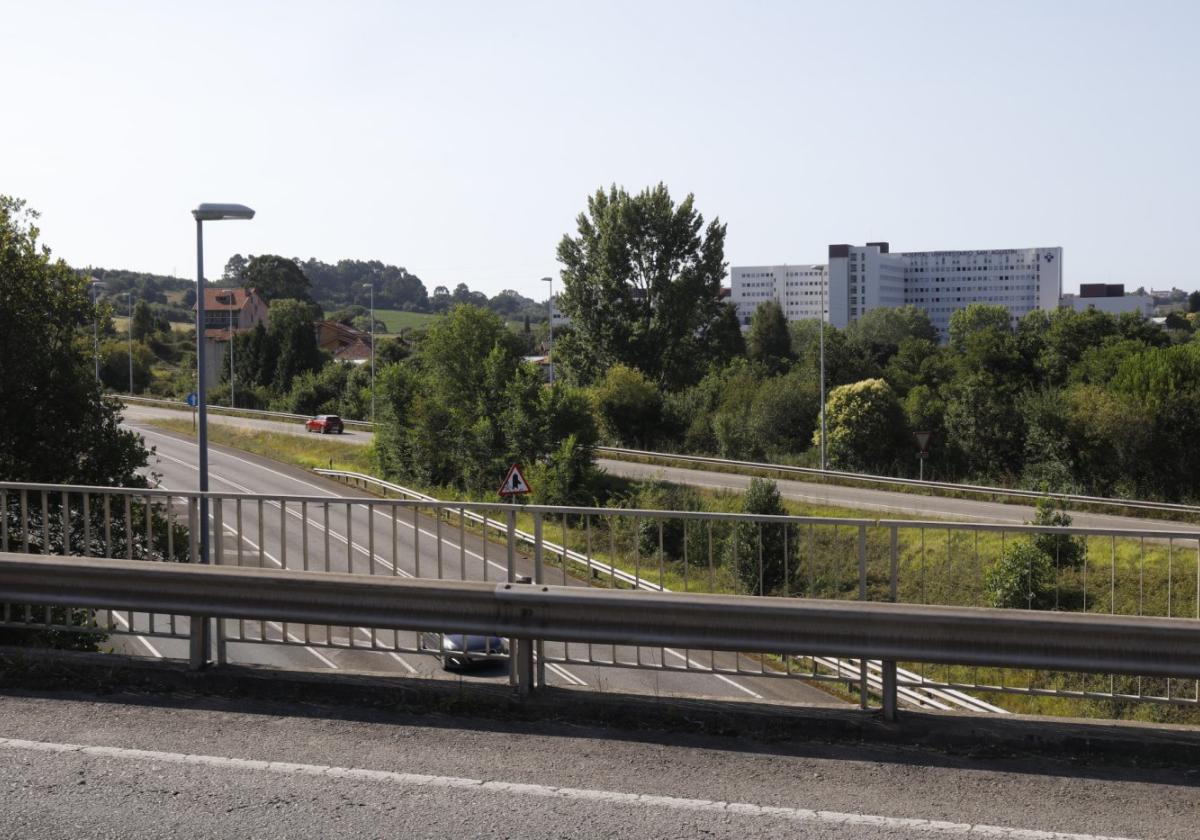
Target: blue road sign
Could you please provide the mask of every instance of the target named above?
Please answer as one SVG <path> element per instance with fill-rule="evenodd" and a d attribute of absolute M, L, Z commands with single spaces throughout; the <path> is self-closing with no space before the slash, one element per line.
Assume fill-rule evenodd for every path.
<path fill-rule="evenodd" d="M 198 406 L 198 397 L 197 393 L 193 392 L 187 395 L 186 401 L 189 406 L 194 408 Z"/>

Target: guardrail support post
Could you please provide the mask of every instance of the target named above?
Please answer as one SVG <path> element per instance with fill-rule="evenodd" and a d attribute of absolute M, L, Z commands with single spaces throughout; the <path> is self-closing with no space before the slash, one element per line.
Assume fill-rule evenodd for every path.
<path fill-rule="evenodd" d="M 857 547 L 859 584 L 859 601 L 867 601 L 867 565 L 866 546 L 867 534 L 865 525 L 858 525 Z M 865 710 L 869 707 L 868 660 L 860 659 L 859 673 L 860 679 L 860 707 Z"/>
<path fill-rule="evenodd" d="M 541 513 L 534 513 L 534 583 L 538 585 L 544 584 L 543 565 L 543 517 Z M 535 685 L 541 688 L 545 683 L 544 641 L 539 639 L 534 642 L 536 653 L 536 670 Z M 565 555 L 563 561 L 565 566 L 566 560 Z"/>
<path fill-rule="evenodd" d="M 534 647 L 533 640 L 526 638 L 518 638 L 510 640 L 512 663 L 510 670 L 510 684 L 514 686 L 516 694 L 520 697 L 529 697 L 534 687 L 533 683 L 534 675 Z M 519 584 L 532 584 L 532 579 L 528 576 L 521 576 L 514 581 Z"/>
<path fill-rule="evenodd" d="M 897 718 L 897 665 L 895 661 L 883 660 L 882 664 L 882 709 L 884 721 L 895 722 Z"/>

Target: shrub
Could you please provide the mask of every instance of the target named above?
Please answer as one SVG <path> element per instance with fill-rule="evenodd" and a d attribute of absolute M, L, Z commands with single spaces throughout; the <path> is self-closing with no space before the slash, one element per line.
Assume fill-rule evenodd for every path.
<path fill-rule="evenodd" d="M 1021 609 L 1045 609 L 1052 605 L 1054 570 L 1047 555 L 1031 540 L 1014 540 L 1006 545 L 999 558 L 985 573 L 985 589 L 990 605 L 994 607 Z"/>
<path fill-rule="evenodd" d="M 786 570 L 794 567 L 793 558 L 797 543 L 796 532 L 788 533 L 792 526 L 780 524 L 746 523 L 736 525 L 726 543 L 725 555 L 748 594 L 763 595 L 778 589 L 784 582 Z M 765 515 L 787 515 L 775 481 L 753 478 L 742 505 L 745 513 Z"/>

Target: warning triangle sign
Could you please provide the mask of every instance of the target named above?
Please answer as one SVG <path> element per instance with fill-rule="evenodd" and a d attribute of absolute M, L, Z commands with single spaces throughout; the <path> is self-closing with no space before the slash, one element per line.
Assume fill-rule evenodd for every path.
<path fill-rule="evenodd" d="M 522 473 L 519 464 L 514 463 L 508 471 L 498 491 L 501 496 L 508 496 L 528 494 L 531 490 Z"/>

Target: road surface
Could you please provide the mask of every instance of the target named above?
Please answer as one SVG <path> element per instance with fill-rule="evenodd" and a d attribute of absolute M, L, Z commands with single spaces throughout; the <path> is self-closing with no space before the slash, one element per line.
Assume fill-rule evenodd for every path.
<path fill-rule="evenodd" d="M 1013 524 L 1031 521 L 1034 515 L 1033 506 L 1006 504 L 982 500 L 936 497 L 874 489 L 845 487 L 791 479 L 778 479 L 777 483 L 783 497 L 806 503 L 876 512 L 888 518 L 930 518 Z M 749 487 L 750 477 L 731 473 L 676 467 L 668 467 L 611 459 L 599 459 L 598 466 L 615 475 L 641 479 L 655 478 L 703 488 L 741 491 Z M 1073 522 L 1078 527 L 1187 531 L 1200 532 L 1197 525 L 1156 519 L 1072 511 Z M 210 413 L 210 422 L 298 435 L 306 435 L 303 423 L 232 417 Z M 173 409 L 142 406 L 127 406 L 124 413 L 130 422 L 156 418 L 178 419 L 186 414 Z M 360 429 L 347 429 L 337 440 L 364 446 L 374 438 L 370 432 Z"/>
<path fill-rule="evenodd" d="M 242 503 L 240 541 L 237 536 L 235 507 L 223 506 L 225 533 L 221 548 L 224 561 L 269 567 L 307 568 L 363 573 L 429 576 L 477 580 L 503 580 L 507 576 L 504 548 L 443 522 L 420 517 L 417 539 L 411 515 L 399 517 L 394 527 L 387 508 L 376 508 L 373 516 L 362 505 L 328 504 L 329 540 L 325 538 L 326 505 L 290 503 L 286 511 L 268 501 L 260 512 L 256 503 Z M 620 659 L 680 666 L 690 661 L 693 673 L 547 662 L 546 673 L 548 684 L 653 695 L 685 695 L 820 704 L 839 703 L 831 694 L 795 679 L 694 672 L 709 665 L 709 654 L 661 648 L 616 648 Z M 229 660 L 287 667 L 363 670 L 458 679 L 508 680 L 505 662 L 462 675 L 446 675 L 433 655 L 372 649 L 372 634 L 360 628 L 309 628 L 299 625 L 227 621 L 226 632 L 232 638 L 289 639 L 289 645 L 228 643 Z M 332 499 L 363 498 L 361 492 L 280 463 L 214 445 L 210 450 L 210 488 L 215 492 L 262 494 L 268 496 L 314 496 Z M 192 490 L 197 484 L 196 445 L 192 439 L 139 423 L 131 417 L 125 421 L 157 449 L 151 469 L 161 476 L 160 487 L 171 490 Z M 185 640 L 140 638 L 127 642 L 126 652 L 186 659 Z M 744 657 L 718 653 L 717 665 L 726 672 L 758 670 L 760 666 Z M 558 570 L 547 570 L 547 581 L 569 585 L 584 585 Z M 533 561 L 522 555 L 517 564 L 517 575 L 533 575 Z M 563 645 L 546 643 L 547 658 L 565 658 Z M 398 636 L 381 630 L 375 641 L 390 647 Z M 403 647 L 416 648 L 415 633 L 398 634 Z M 589 646 L 571 645 L 570 658 L 585 658 Z M 596 646 L 596 658 L 609 657 L 612 646 Z M 334 647 L 324 645 L 331 633 Z M 144 619 L 134 629 L 146 629 Z M 176 622 L 186 630 L 186 618 Z"/>
<path fill-rule="evenodd" d="M 942 755 L 929 751 L 781 742 L 765 743 L 646 732 L 633 735 L 578 726 L 509 724 L 435 716 L 401 716 L 237 700 L 121 696 L 100 698 L 0 693 L 0 836 L 18 838 L 117 837 L 121 838 L 294 837 L 557 838 L 820 838 L 824 840 L 913 840 L 927 837 L 1014 840 L 1106 840 L 1113 837 L 1193 840 L 1200 822 L 1195 770 L 1096 769 L 1074 763 Z"/>

